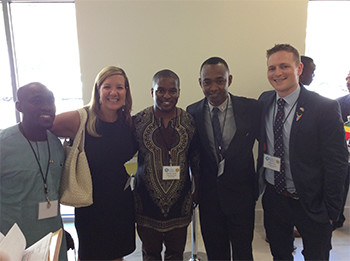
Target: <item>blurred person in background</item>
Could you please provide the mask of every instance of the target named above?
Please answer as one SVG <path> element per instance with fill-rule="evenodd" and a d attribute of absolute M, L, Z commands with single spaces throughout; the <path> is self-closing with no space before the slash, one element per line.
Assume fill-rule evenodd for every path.
<path fill-rule="evenodd" d="M 344 194 L 342 210 L 341 214 L 339 218 L 336 222 L 333 223 L 333 228 L 335 229 L 343 226 L 344 222 L 345 222 L 344 209 L 349 189 L 350 177 L 350 165 L 348 169 L 348 174 L 344 184 Z M 348 94 L 344 96 L 337 99 L 339 103 L 341 110 L 342 118 L 345 124 L 346 123 L 350 121 L 350 94 Z M 349 92 L 350 92 L 350 70 L 348 74 L 346 77 L 346 85 Z M 349 147 L 349 140 L 347 141 L 348 145 L 348 149 Z"/>

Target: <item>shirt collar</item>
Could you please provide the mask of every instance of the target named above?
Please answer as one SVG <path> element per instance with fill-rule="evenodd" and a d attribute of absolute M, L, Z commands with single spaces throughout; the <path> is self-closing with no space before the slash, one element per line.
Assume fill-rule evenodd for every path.
<path fill-rule="evenodd" d="M 218 106 L 214 106 L 209 103 L 209 102 L 208 100 L 208 104 L 210 112 L 212 112 L 213 108 L 217 107 L 221 112 L 225 111 L 226 107 L 229 106 L 230 106 L 231 102 L 230 96 L 228 95 L 226 100 L 221 104 Z"/>
<path fill-rule="evenodd" d="M 298 87 L 291 93 L 285 97 L 283 98 L 288 105 L 293 105 L 298 99 L 300 92 L 301 89 L 299 84 Z M 277 93 L 276 91 L 276 102 L 281 98 Z"/>

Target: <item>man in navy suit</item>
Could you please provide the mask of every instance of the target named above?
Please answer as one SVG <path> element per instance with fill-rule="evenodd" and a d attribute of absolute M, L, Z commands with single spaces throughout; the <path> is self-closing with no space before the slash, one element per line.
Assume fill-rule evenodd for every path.
<path fill-rule="evenodd" d="M 345 223 L 344 209 L 349 189 L 350 177 L 350 168 L 349 166 L 348 173 L 348 174 L 344 184 L 344 193 L 342 209 L 341 214 L 336 222 L 333 223 L 333 228 L 335 229 L 343 226 L 344 221 Z M 342 118 L 344 122 L 344 123 L 350 120 L 350 119 L 347 118 L 350 116 L 350 94 L 341 97 L 336 100 L 340 103 L 339 104 L 341 109 Z M 348 91 L 350 92 L 350 72 L 349 72 L 346 78 L 346 83 Z"/>
<path fill-rule="evenodd" d="M 268 80 L 275 90 L 264 92 L 259 98 L 262 108 L 261 134 L 259 138 L 259 146 L 258 169 L 262 186 L 265 190 L 262 200 L 264 211 L 264 223 L 271 250 L 274 260 L 293 260 L 293 227 L 296 226 L 303 239 L 303 255 L 306 260 L 328 260 L 331 247 L 332 223 L 336 221 L 340 213 L 343 193 L 343 186 L 347 170 L 348 151 L 346 146 L 343 123 L 338 103 L 307 90 L 299 82 L 299 77 L 302 72 L 303 68 L 298 51 L 289 44 L 279 44 L 267 51 L 267 72 Z"/>
<path fill-rule="evenodd" d="M 258 102 L 253 99 L 238 97 L 227 92 L 232 80 L 227 63 L 221 58 L 212 56 L 201 65 L 199 83 L 206 98 L 188 106 L 187 111 L 194 117 L 197 131 L 194 141 L 200 152 L 199 199 L 199 206 L 201 229 L 207 255 L 209 260 L 231 260 L 231 248 L 233 260 L 253 260 L 252 246 L 254 223 L 254 213 L 255 203 L 258 195 L 257 186 L 257 179 L 255 171 L 252 149 L 259 130 L 259 113 Z"/>

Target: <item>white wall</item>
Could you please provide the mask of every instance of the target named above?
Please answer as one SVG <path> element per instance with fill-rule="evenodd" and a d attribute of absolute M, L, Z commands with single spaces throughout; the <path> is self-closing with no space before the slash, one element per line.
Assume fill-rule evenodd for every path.
<path fill-rule="evenodd" d="M 150 93 L 152 75 L 157 71 L 166 68 L 174 70 L 179 76 L 181 80 L 181 94 L 178 105 L 183 108 L 203 97 L 198 81 L 200 64 L 206 59 L 212 56 L 220 56 L 227 61 L 234 76 L 234 81 L 230 88 L 231 92 L 238 95 L 257 98 L 262 91 L 271 88 L 266 78 L 266 61 L 265 54 L 267 50 L 277 43 L 289 43 L 295 46 L 303 55 L 304 51 L 306 28 L 307 0 L 266 0 L 196 1 L 160 0 L 156 1 L 140 0 L 76 0 L 76 8 L 82 79 L 84 91 L 83 98 L 85 103 L 89 101 L 95 76 L 104 66 L 113 65 L 122 67 L 128 75 L 130 81 L 134 104 L 133 109 L 133 114 L 153 103 Z"/>
<path fill-rule="evenodd" d="M 305 43 L 308 0 L 228 0 L 224 1 L 214 0 L 209 1 L 198 0 L 76 0 L 77 23 L 83 88 L 83 99 L 86 104 L 90 99 L 92 86 L 96 75 L 104 66 L 113 65 L 122 67 L 128 75 L 130 81 L 134 104 L 133 114 L 153 103 L 150 93 L 151 79 L 156 71 L 166 68 L 174 70 L 179 76 L 181 80 L 181 94 L 178 105 L 183 108 L 203 97 L 198 81 L 200 64 L 206 59 L 212 56 L 220 56 L 227 61 L 234 76 L 234 81 L 229 90 L 234 94 L 253 98 L 257 98 L 263 90 L 272 89 L 266 78 L 266 50 L 278 43 L 290 43 L 298 49 L 300 54 L 304 54 Z M 350 203 L 348 198 L 346 216 L 349 216 L 349 207 Z M 259 201 L 258 209 L 261 209 Z"/>

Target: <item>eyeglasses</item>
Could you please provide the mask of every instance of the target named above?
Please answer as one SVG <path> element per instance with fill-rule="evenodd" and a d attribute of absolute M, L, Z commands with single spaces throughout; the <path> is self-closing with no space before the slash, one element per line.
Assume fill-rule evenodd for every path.
<path fill-rule="evenodd" d="M 206 79 L 202 81 L 202 85 L 205 87 L 211 86 L 213 83 L 214 81 L 217 85 L 221 85 L 221 86 L 227 83 L 226 82 L 227 80 L 225 78 L 218 78 L 214 80 Z"/>

